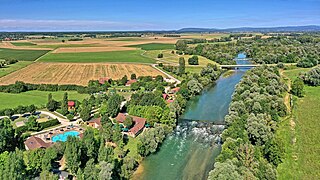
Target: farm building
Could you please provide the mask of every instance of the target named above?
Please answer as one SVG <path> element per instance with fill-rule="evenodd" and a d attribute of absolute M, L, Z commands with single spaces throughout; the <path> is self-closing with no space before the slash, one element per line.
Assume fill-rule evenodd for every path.
<path fill-rule="evenodd" d="M 35 136 L 32 136 L 30 137 L 24 142 L 26 150 L 32 150 L 40 148 L 46 148 L 50 146 L 52 144 L 44 142 L 42 139 Z"/>
<path fill-rule="evenodd" d="M 88 123 L 88 126 L 95 128 L 99 128 L 101 125 L 101 118 L 96 118 L 98 119 L 95 119 L 88 121 L 87 125 Z"/>
<path fill-rule="evenodd" d="M 146 119 L 144 118 L 139 117 L 135 116 L 131 116 L 133 119 L 134 124 L 132 128 L 130 128 L 127 134 L 130 136 L 135 137 L 140 134 L 143 130 L 145 126 L 146 122 Z M 127 115 L 123 113 L 119 113 L 115 119 L 119 124 L 123 124 L 125 120 Z"/>
<path fill-rule="evenodd" d="M 75 102 L 73 101 L 68 101 L 68 110 L 70 111 L 75 109 Z"/>
<path fill-rule="evenodd" d="M 99 81 L 100 84 L 106 84 L 104 83 L 109 82 L 110 84 L 111 78 L 107 77 L 103 77 L 105 78 L 100 78 Z"/>
<path fill-rule="evenodd" d="M 132 80 L 127 81 L 126 86 L 132 86 L 130 85 L 134 83 L 138 81 L 136 79 L 132 79 Z"/>

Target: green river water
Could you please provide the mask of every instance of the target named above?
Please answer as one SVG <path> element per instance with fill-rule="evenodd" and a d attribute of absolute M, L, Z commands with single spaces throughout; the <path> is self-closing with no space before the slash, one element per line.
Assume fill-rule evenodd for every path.
<path fill-rule="evenodd" d="M 197 179 L 195 180 L 207 179 L 209 171 L 213 168 L 214 160 L 219 154 L 221 149 L 220 140 L 220 135 L 224 127 L 223 125 L 213 125 L 215 122 L 224 122 L 224 117 L 228 112 L 229 105 L 231 101 L 231 97 L 234 91 L 236 84 L 238 84 L 246 70 L 237 70 L 231 75 L 227 77 L 222 76 L 216 81 L 216 85 L 207 89 L 199 96 L 192 98 L 189 102 L 186 110 L 173 133 L 167 137 L 157 153 L 151 155 L 144 159 L 133 178 L 133 179 L 154 180 L 164 180 Z M 238 64 L 246 64 L 249 62 L 243 61 L 237 61 Z M 238 57 L 243 57 L 242 53 Z"/>

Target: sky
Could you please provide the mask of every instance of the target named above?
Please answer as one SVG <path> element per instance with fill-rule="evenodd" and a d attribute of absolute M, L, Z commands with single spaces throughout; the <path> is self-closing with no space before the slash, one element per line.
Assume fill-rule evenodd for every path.
<path fill-rule="evenodd" d="M 134 31 L 143 30 L 174 30 L 187 27 L 210 28 L 258 27 L 292 26 L 307 25 L 320 25 L 320 0 L 111 0 L 5 0 L 0 0 L 0 31 L 109 31 L 130 30 Z"/>

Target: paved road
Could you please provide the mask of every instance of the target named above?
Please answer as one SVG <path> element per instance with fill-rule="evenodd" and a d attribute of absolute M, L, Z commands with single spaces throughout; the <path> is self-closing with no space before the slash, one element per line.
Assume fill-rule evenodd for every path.
<path fill-rule="evenodd" d="M 181 83 L 181 81 L 172 76 L 164 71 L 156 67 L 158 65 L 156 64 L 152 64 L 152 67 L 156 69 L 164 74 L 168 77 L 176 82 L 176 85 Z"/>

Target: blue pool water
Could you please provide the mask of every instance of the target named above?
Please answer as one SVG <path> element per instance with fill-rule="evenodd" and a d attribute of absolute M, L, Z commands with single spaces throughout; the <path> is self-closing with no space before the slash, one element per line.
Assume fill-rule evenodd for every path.
<path fill-rule="evenodd" d="M 75 131 L 69 131 L 62 134 L 59 134 L 52 137 L 52 142 L 56 142 L 60 141 L 64 142 L 67 141 L 67 137 L 70 136 L 78 136 L 79 134 L 79 132 Z"/>

